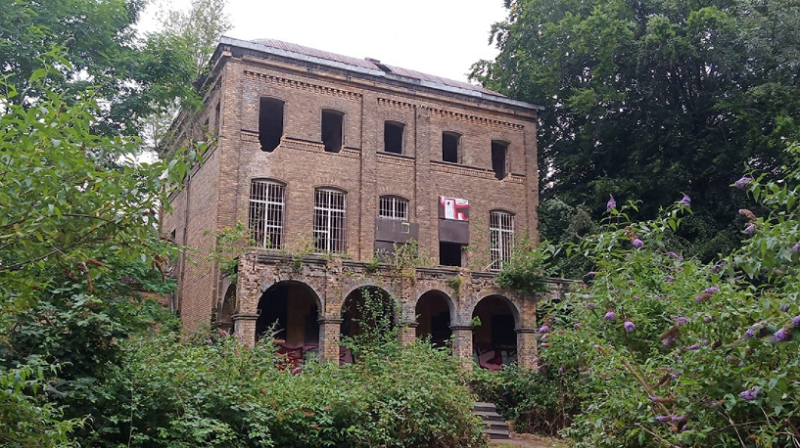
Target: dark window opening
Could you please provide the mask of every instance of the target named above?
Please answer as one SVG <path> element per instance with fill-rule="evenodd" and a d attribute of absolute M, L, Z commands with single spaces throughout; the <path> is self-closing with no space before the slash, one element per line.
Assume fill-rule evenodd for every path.
<path fill-rule="evenodd" d="M 402 154 L 403 139 L 404 125 L 401 123 L 389 122 L 385 122 L 384 131 L 384 142 L 385 144 L 384 151 L 391 153 Z"/>
<path fill-rule="evenodd" d="M 498 180 L 506 177 L 507 173 L 507 167 L 508 159 L 507 155 L 508 149 L 508 144 L 503 142 L 492 141 L 491 148 L 492 168 Z"/>
<path fill-rule="evenodd" d="M 326 152 L 339 152 L 343 145 L 343 113 L 335 111 L 323 110 L 322 112 L 321 129 L 321 138 Z"/>
<path fill-rule="evenodd" d="M 439 253 L 440 265 L 445 266 L 462 267 L 462 245 L 453 243 L 440 242 Z"/>
<path fill-rule="evenodd" d="M 215 109 L 215 117 L 214 124 L 216 129 L 216 133 L 218 136 L 221 132 L 221 102 L 218 102 Z"/>
<path fill-rule="evenodd" d="M 276 99 L 268 98 L 262 98 L 260 102 L 259 117 L 259 139 L 262 151 L 271 152 L 279 146 L 283 134 L 284 118 L 284 102 Z"/>
<path fill-rule="evenodd" d="M 459 158 L 460 134 L 448 132 L 444 132 L 442 136 L 442 161 L 448 162 L 459 163 Z"/>

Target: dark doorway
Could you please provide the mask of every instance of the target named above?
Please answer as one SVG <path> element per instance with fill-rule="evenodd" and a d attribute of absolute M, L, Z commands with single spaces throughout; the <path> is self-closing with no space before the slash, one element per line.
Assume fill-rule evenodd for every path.
<path fill-rule="evenodd" d="M 293 347 L 316 347 L 319 342 L 318 307 L 315 295 L 308 286 L 298 282 L 281 282 L 270 287 L 262 296 L 259 302 L 260 315 L 256 323 L 257 338 L 266 337 L 274 337 L 282 345 Z"/>
<path fill-rule="evenodd" d="M 439 255 L 440 260 L 438 264 L 445 266 L 462 267 L 462 245 L 455 243 L 440 242 Z"/>
<path fill-rule="evenodd" d="M 261 98 L 259 112 L 259 139 L 262 151 L 271 152 L 279 146 L 283 134 L 284 118 L 284 102 L 273 98 Z"/>
<path fill-rule="evenodd" d="M 340 112 L 331 110 L 322 110 L 321 129 L 321 138 L 326 152 L 339 152 L 343 145 L 343 120 L 344 114 Z"/>
<path fill-rule="evenodd" d="M 401 123 L 386 121 L 384 127 L 384 151 L 389 153 L 402 154 L 403 141 L 404 125 Z"/>
<path fill-rule="evenodd" d="M 450 132 L 443 132 L 442 137 L 442 160 L 446 162 L 459 163 L 460 144 L 461 134 Z"/>
<path fill-rule="evenodd" d="M 444 346 L 449 340 L 452 334 L 450 327 L 451 320 L 449 299 L 444 293 L 437 291 L 429 291 L 422 295 L 418 301 L 415 310 L 418 325 L 416 329 L 416 337 L 421 338 L 430 337 L 433 344 L 437 346 Z"/>
<path fill-rule="evenodd" d="M 492 165 L 493 170 L 497 179 L 502 179 L 506 177 L 507 173 L 507 160 L 508 144 L 504 142 L 492 141 L 491 147 Z"/>
<path fill-rule="evenodd" d="M 517 361 L 517 337 L 515 329 L 517 323 L 512 303 L 503 296 L 487 296 L 477 304 L 473 313 L 473 319 L 477 317 L 480 321 L 480 325 L 476 327 L 473 333 L 473 348 L 480 367 L 491 370 L 498 370 L 503 366 Z"/>

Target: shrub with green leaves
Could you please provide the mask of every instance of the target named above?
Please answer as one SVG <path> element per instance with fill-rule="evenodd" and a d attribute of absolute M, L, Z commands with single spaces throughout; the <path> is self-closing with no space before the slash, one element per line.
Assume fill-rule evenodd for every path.
<path fill-rule="evenodd" d="M 741 249 L 713 264 L 704 264 L 669 250 L 669 236 L 691 210 L 689 197 L 665 212 L 663 219 L 633 224 L 627 214 L 632 207 L 609 203 L 604 232 L 588 238 L 572 251 L 593 258 L 597 267 L 587 287 L 575 291 L 563 303 L 543 304 L 548 312 L 540 331 L 540 365 L 554 381 L 571 383 L 582 404 L 564 433 L 579 446 L 593 447 L 710 446 L 796 446 L 800 441 L 800 303 L 797 296 L 800 291 L 800 172 L 797 165 L 785 168 L 783 180 L 744 177 L 734 184 L 769 211 L 761 217 L 748 210 L 730 211 L 741 215 L 741 229 L 748 238 Z M 800 148 L 793 146 L 789 152 L 800 161 Z M 539 397 L 537 405 L 550 406 L 552 401 Z"/>

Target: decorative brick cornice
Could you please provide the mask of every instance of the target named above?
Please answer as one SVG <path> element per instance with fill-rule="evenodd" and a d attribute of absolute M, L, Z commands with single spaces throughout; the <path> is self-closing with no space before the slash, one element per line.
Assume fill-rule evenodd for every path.
<path fill-rule="evenodd" d="M 404 102 L 396 100 L 378 97 L 377 100 L 379 106 L 387 107 L 404 110 L 414 110 L 414 105 Z"/>
<path fill-rule="evenodd" d="M 524 129 L 523 125 L 516 124 L 500 120 L 472 115 L 459 112 L 451 111 L 440 108 L 430 105 L 423 105 L 420 107 L 427 109 L 433 114 L 437 115 L 445 119 L 453 121 L 459 121 L 467 123 L 471 125 L 479 125 L 496 128 L 505 129 L 516 131 L 520 131 Z"/>
<path fill-rule="evenodd" d="M 245 76 L 257 79 L 263 82 L 283 87 L 291 88 L 317 94 L 336 97 L 354 101 L 360 101 L 362 96 L 360 93 L 352 92 L 336 88 L 328 87 L 290 79 L 272 75 L 245 70 L 244 72 Z"/>
<path fill-rule="evenodd" d="M 515 331 L 518 334 L 533 334 L 537 333 L 537 330 L 535 329 L 521 328 L 515 328 L 514 332 Z"/>
<path fill-rule="evenodd" d="M 239 314 L 235 314 L 231 317 L 235 323 L 235 321 L 244 320 L 244 321 L 251 320 L 258 320 L 260 314 L 240 313 Z"/>
<path fill-rule="evenodd" d="M 437 161 L 431 161 L 431 169 L 432 171 L 469 176 L 487 179 L 496 179 L 495 171 L 481 168 L 465 166 L 461 166 L 445 162 Z M 518 174 L 510 174 L 502 181 L 518 184 L 524 184 L 526 176 Z"/>

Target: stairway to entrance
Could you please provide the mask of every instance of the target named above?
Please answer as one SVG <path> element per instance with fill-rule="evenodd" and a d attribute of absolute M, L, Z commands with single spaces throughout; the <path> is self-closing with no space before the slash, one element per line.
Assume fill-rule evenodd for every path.
<path fill-rule="evenodd" d="M 473 414 L 479 417 L 483 421 L 484 427 L 483 433 L 489 436 L 492 440 L 503 439 L 509 439 L 510 437 L 507 424 L 497 412 L 494 403 L 476 402 L 474 405 Z"/>

